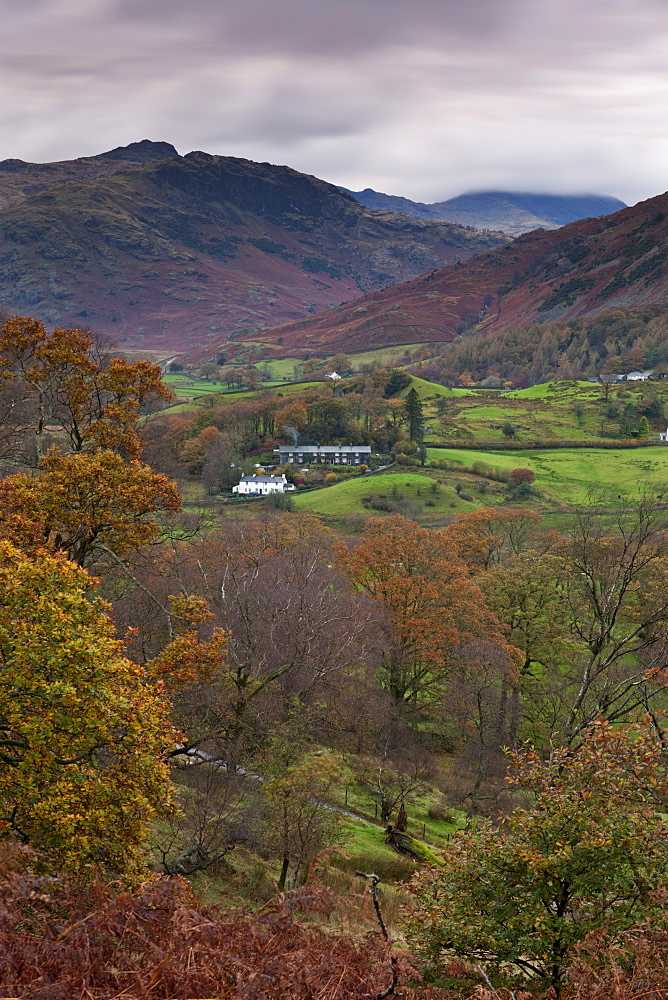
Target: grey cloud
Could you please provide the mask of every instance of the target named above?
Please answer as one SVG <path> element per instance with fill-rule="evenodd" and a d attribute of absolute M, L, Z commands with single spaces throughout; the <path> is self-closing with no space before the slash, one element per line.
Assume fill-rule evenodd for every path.
<path fill-rule="evenodd" d="M 480 186 L 603 190 L 633 201 L 665 187 L 667 101 L 666 52 L 668 29 L 665 0 L 413 0 L 336 0 L 64 0 L 0 0 L 0 93 L 0 156 L 47 159 L 84 155 L 147 136 L 170 141 L 183 151 L 193 148 L 288 164 L 353 188 L 367 186 L 431 201 Z"/>

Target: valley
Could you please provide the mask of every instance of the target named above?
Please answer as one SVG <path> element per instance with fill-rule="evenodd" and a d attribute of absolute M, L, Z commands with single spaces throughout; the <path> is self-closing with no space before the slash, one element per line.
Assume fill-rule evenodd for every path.
<path fill-rule="evenodd" d="M 668 362 L 662 200 L 514 240 L 362 208 L 318 180 L 280 168 L 140 143 L 77 165 L 55 165 L 52 172 L 5 160 L 5 286 L 26 306 L 34 292 L 41 315 L 75 322 L 74 286 L 96 330 L 49 328 L 36 319 L 14 316 L 1 332 L 0 633 L 12 683 L 0 688 L 0 719 L 13 765 L 0 773 L 0 799 L 13 805 L 1 829 L 37 845 L 39 872 L 55 873 L 68 938 L 90 920 L 86 894 L 94 869 L 97 906 L 115 915 L 84 948 L 113 947 L 124 968 L 99 963 L 118 996 L 122 977 L 158 963 L 150 941 L 134 933 L 132 950 L 123 954 L 124 922 L 140 909 L 142 934 L 164 919 L 159 939 L 191 996 L 194 970 L 238 968 L 227 918 L 232 911 L 243 957 L 277 920 L 319 970 L 336 942 L 339 985 L 356 965 L 358 941 L 376 942 L 367 889 L 382 880 L 382 926 L 427 968 L 422 937 L 450 919 L 445 908 L 431 909 L 435 886 L 460 908 L 448 934 L 459 933 L 480 904 L 469 896 L 481 869 L 494 885 L 494 905 L 519 884 L 512 911 L 532 923 L 518 960 L 544 940 L 531 893 L 551 893 L 554 865 L 564 866 L 563 815 L 583 841 L 604 831 L 615 890 L 627 895 L 629 929 L 649 911 L 628 876 L 627 841 L 650 870 L 663 871 L 653 831 L 665 820 L 655 802 L 633 797 L 639 753 L 650 784 L 665 766 L 657 729 L 668 705 L 665 664 L 666 600 Z M 221 269 L 190 275 L 218 296 L 227 327 L 201 336 L 202 295 L 166 294 L 181 303 L 168 320 L 153 294 L 170 269 L 214 258 L 230 280 L 223 303 Z M 274 328 L 243 284 L 274 280 L 276 259 L 297 313 L 306 303 L 303 281 L 336 300 L 346 289 L 356 301 Z M 428 993 L 403 966 L 407 998 L 468 999 L 479 969 L 444 963 Z M 138 260 L 154 270 L 124 315 L 118 355 L 110 344 L 98 278 L 124 303 Z M 43 952 L 62 981 L 80 958 L 50 953 L 52 917 L 30 898 Z M 381 995 L 390 965 L 381 943 L 371 995 L 369 962 L 345 997 Z M 181 951 L 183 913 L 195 928 L 203 918 L 225 945 Z M 501 990 L 523 987 L 525 972 L 487 961 Z M 448 257 L 451 264 L 382 288 L 425 260 Z M 603 898 L 588 874 L 609 864 L 596 852 L 578 899 Z M 27 933 L 21 886 L 9 941 Z M 537 837 L 547 845 L 535 875 L 524 862 Z M 14 283 L 29 250 L 42 261 Z M 539 981 L 559 982 L 571 953 Z M 34 861 L 11 841 L 15 870 Z M 512 880 L 499 873 L 499 857 L 512 858 Z M 627 824 L 623 849 L 617 845 L 616 815 Z M 463 954 L 475 954 L 479 923 Z M 34 982 L 36 962 L 20 975 Z M 151 323 L 132 332 L 140 313 Z"/>

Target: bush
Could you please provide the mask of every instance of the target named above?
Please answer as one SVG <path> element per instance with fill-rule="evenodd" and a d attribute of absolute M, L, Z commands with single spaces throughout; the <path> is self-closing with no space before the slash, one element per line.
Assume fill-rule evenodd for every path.
<path fill-rule="evenodd" d="M 4 994 L 66 1000 L 103 1000 L 110 997 L 246 997 L 261 1000 L 336 1000 L 366 1000 L 381 993 L 392 977 L 386 945 L 378 933 L 348 936 L 314 927 L 337 912 L 337 899 L 331 891 L 312 885 L 292 891 L 286 899 L 278 897 L 255 914 L 240 908 L 227 912 L 195 903 L 190 885 L 183 878 L 163 877 L 150 880 L 135 891 L 119 891 L 118 886 L 98 884 L 88 893 L 75 884 L 61 882 L 55 887 L 19 868 L 11 872 L 3 862 L 0 876 L 2 937 L 0 980 Z M 356 915 L 362 926 L 377 928 L 374 918 L 357 909 Z M 408 861 L 397 854 L 396 869 L 405 878 L 410 872 Z M 408 986 L 401 993 L 411 1000 L 419 994 Z M 309 922 L 299 923 L 304 911 Z"/>
<path fill-rule="evenodd" d="M 516 485 L 522 483 L 532 484 L 535 479 L 535 474 L 531 469 L 525 468 L 516 468 L 510 472 L 510 482 Z"/>
<path fill-rule="evenodd" d="M 264 499 L 265 504 L 270 507 L 285 511 L 290 511 L 294 510 L 294 503 L 293 498 L 290 494 L 280 493 L 273 493 L 266 496 Z"/>

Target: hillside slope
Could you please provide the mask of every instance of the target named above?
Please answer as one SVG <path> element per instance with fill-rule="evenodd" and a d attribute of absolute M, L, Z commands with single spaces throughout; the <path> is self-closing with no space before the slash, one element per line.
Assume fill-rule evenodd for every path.
<path fill-rule="evenodd" d="M 90 157 L 82 157 L 74 160 L 42 163 L 32 163 L 16 159 L 6 159 L 0 162 L 0 210 L 25 200 L 31 196 L 66 182 L 100 178 L 145 164 L 153 160 L 179 156 L 177 150 L 169 143 L 143 140 Z"/>
<path fill-rule="evenodd" d="M 615 197 L 587 194 L 566 196 L 549 194 L 494 191 L 473 192 L 440 202 L 428 204 L 415 202 L 402 197 L 386 195 L 368 188 L 360 192 L 347 191 L 362 204 L 371 209 L 386 209 L 403 212 L 422 220 L 446 220 L 483 229 L 501 230 L 514 237 L 538 228 L 551 230 L 581 219 L 613 214 L 627 206 Z"/>
<path fill-rule="evenodd" d="M 513 326 L 591 316 L 615 306 L 653 306 L 661 308 L 668 306 L 668 193 L 604 218 L 583 220 L 551 232 L 540 231 L 526 234 L 507 246 L 364 297 L 303 321 L 263 332 L 257 339 L 281 354 L 304 349 L 323 354 L 359 351 L 392 344 L 452 342 L 459 334 L 474 330 L 490 337 Z"/>
<path fill-rule="evenodd" d="M 111 335 L 123 348 L 174 352 L 196 347 L 222 335 L 252 335 L 257 328 L 289 321 L 501 244 L 508 239 L 499 233 L 475 233 L 450 223 L 417 221 L 396 213 L 370 211 L 332 185 L 284 167 L 194 152 L 180 158 L 169 144 L 138 144 L 94 158 L 57 165 L 27 165 L 15 160 L 0 164 L 0 195 L 7 205 L 0 213 L 0 306 L 9 312 L 27 313 L 51 324 L 87 325 Z"/>

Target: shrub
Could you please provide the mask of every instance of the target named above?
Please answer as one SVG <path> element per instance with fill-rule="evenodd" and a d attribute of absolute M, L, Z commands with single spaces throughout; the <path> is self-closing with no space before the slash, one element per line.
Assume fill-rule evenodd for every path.
<path fill-rule="evenodd" d="M 535 474 L 531 469 L 525 468 L 514 468 L 510 474 L 510 482 L 516 485 L 522 483 L 532 484 L 535 479 Z"/>

